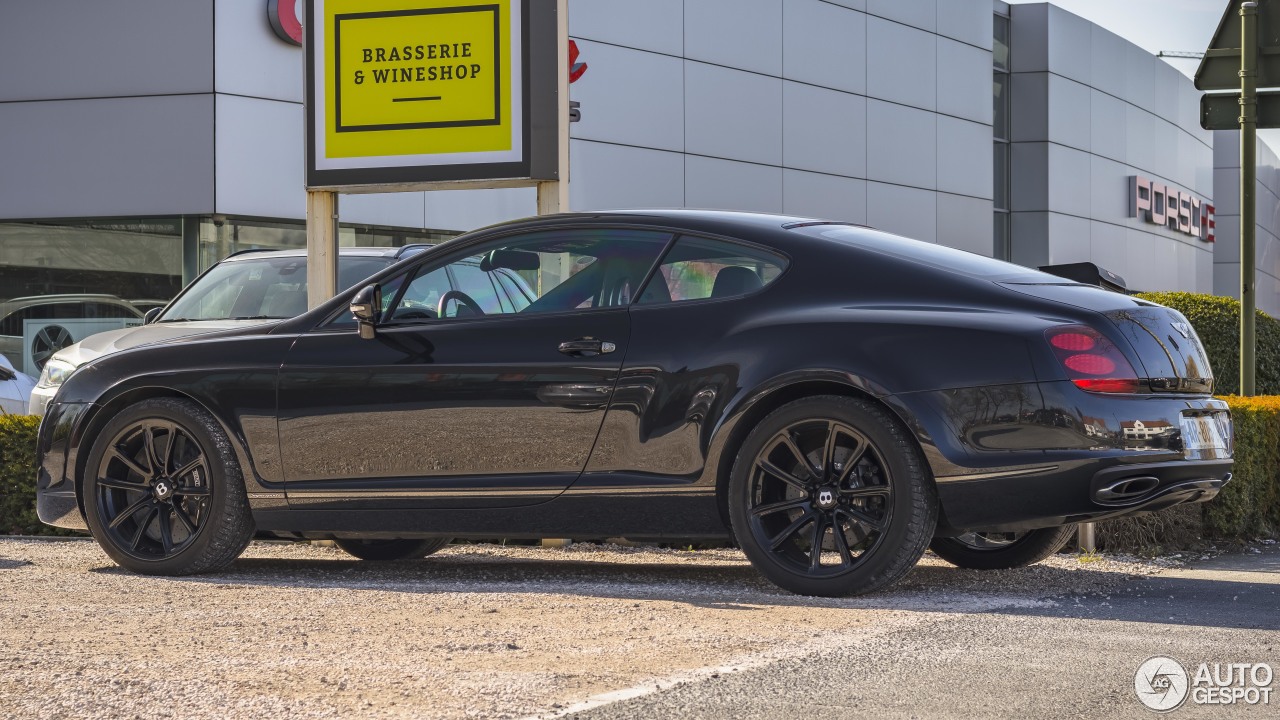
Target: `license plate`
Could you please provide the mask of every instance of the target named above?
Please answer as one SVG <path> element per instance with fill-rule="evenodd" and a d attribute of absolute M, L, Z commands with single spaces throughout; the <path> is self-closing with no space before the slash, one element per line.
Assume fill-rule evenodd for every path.
<path fill-rule="evenodd" d="M 1218 456 L 1230 456 L 1231 446 L 1231 422 L 1229 414 L 1224 412 L 1181 417 L 1181 430 L 1184 453 L 1200 455 L 1208 452 Z"/>

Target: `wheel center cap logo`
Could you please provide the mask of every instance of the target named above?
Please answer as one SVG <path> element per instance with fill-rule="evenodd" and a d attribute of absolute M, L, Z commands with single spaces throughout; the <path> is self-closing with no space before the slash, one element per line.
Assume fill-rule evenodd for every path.
<path fill-rule="evenodd" d="M 172 489 L 168 483 L 164 481 L 160 481 L 155 486 L 155 493 L 159 499 L 166 499 L 171 493 Z"/>
<path fill-rule="evenodd" d="M 835 499 L 833 491 L 829 489 L 824 489 L 819 492 L 817 500 L 820 507 L 829 508 L 835 504 Z"/>

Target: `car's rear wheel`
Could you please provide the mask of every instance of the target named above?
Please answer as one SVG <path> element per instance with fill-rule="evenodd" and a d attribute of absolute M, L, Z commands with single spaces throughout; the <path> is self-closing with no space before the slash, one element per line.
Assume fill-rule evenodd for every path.
<path fill-rule="evenodd" d="M 429 539 L 335 539 L 335 544 L 344 551 L 360 559 L 372 561 L 388 561 L 414 559 L 421 559 L 436 552 L 449 544 L 452 538 L 433 538 Z"/>
<path fill-rule="evenodd" d="M 903 577 L 921 557 L 936 527 L 937 495 L 918 447 L 898 420 L 873 402 L 841 396 L 817 396 L 794 401 L 770 413 L 746 438 L 733 467 L 729 491 L 730 513 L 735 535 L 753 565 L 776 585 L 801 595 L 844 596 L 874 591 Z"/>
<path fill-rule="evenodd" d="M 930 545 L 930 549 L 941 558 L 961 568 L 985 570 L 1006 569 L 1024 566 L 1040 562 L 1061 550 L 1071 538 L 1076 529 L 1075 524 L 1020 532 L 971 532 L 952 538 L 935 538 Z"/>
<path fill-rule="evenodd" d="M 156 397 L 130 406 L 107 422 L 90 452 L 82 489 L 87 522 L 92 533 L 108 555 L 122 567 L 140 574 L 183 575 L 219 570 L 237 558 L 252 538 L 254 527 L 238 461 L 224 432 L 214 417 L 192 401 Z"/>

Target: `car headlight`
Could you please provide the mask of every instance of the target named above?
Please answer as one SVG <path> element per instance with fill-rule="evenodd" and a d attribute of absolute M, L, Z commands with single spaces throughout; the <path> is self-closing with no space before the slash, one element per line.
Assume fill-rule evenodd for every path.
<path fill-rule="evenodd" d="M 77 367 L 68 362 L 52 357 L 45 365 L 37 381 L 37 387 L 46 388 L 55 388 L 61 386 Z"/>

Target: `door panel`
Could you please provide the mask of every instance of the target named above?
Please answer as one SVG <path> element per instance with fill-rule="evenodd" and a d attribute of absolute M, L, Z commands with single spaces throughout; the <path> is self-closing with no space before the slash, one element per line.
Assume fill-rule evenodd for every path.
<path fill-rule="evenodd" d="M 484 507 L 537 503 L 561 493 L 584 470 L 626 350 L 630 325 L 626 308 L 564 313 L 463 318 L 380 328 L 375 340 L 360 340 L 354 331 L 317 332 L 299 338 L 282 368 L 279 395 L 280 436 L 290 505 L 313 507 Z M 612 353 L 572 355 L 561 352 L 560 343 L 590 337 L 615 344 Z"/>

